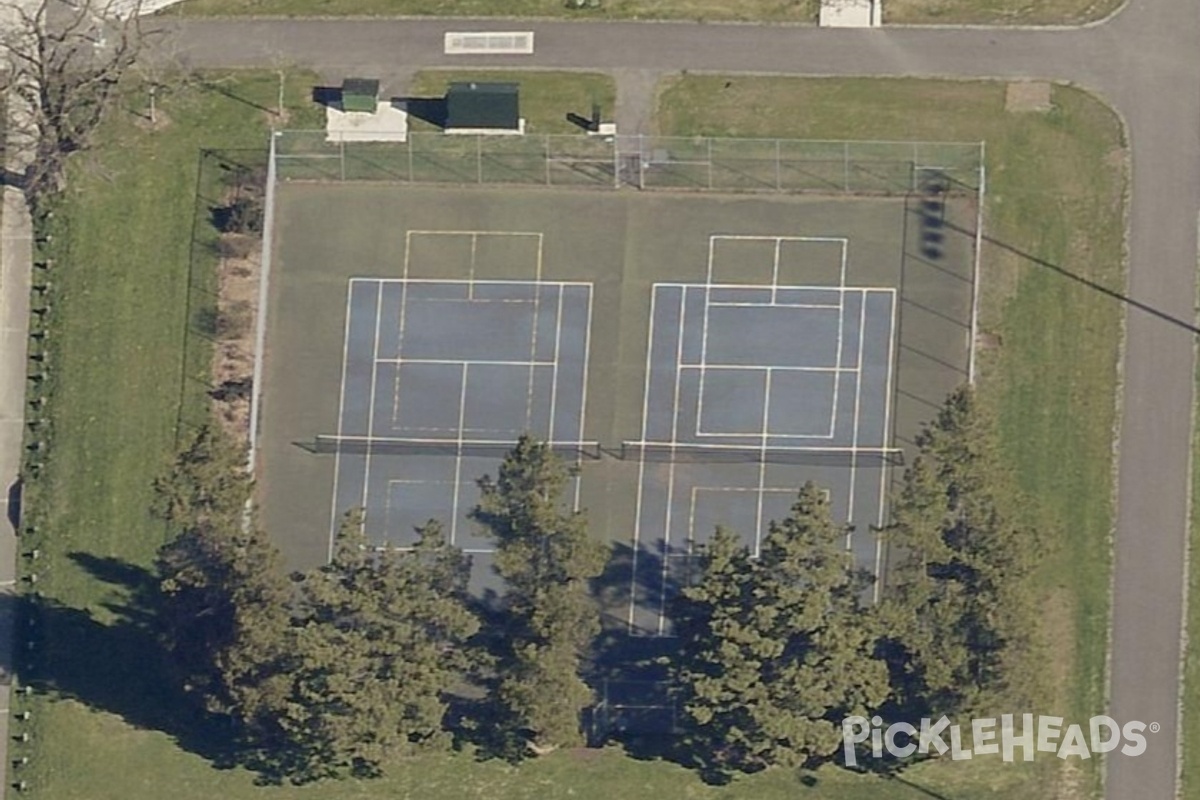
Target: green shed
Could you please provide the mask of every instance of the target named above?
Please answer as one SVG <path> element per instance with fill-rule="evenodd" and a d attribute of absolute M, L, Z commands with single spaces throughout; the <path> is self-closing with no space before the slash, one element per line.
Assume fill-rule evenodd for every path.
<path fill-rule="evenodd" d="M 493 129 L 516 130 L 520 127 L 519 104 L 519 85 L 514 83 L 494 83 L 465 82 L 450 84 L 446 94 L 446 129 Z"/>
<path fill-rule="evenodd" d="M 379 92 L 379 80 L 364 78 L 346 78 L 342 85 L 341 98 L 342 110 L 346 112 L 361 112 L 374 113 L 377 109 L 377 100 Z"/>

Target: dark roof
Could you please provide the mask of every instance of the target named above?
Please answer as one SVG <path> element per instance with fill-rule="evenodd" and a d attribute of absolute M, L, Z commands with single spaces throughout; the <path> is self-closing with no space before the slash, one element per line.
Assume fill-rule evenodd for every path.
<path fill-rule="evenodd" d="M 379 81 L 375 79 L 351 77 L 344 80 L 342 86 L 342 107 L 344 111 L 360 111 L 375 112 L 376 104 L 379 91 Z"/>
<path fill-rule="evenodd" d="M 519 85 L 515 83 L 495 83 L 464 82 L 449 84 L 446 96 L 446 128 L 481 128 L 514 129 L 519 128 Z"/>

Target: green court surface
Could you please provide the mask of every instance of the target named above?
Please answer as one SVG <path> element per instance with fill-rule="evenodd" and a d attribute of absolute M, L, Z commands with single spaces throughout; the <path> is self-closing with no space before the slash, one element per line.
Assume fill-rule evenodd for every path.
<path fill-rule="evenodd" d="M 331 530 L 344 509 L 366 506 L 369 534 L 378 544 L 405 545 L 417 523 L 437 516 L 474 555 L 478 588 L 491 589 L 488 548 L 467 519 L 479 475 L 494 470 L 499 458 L 468 444 L 512 442 L 524 429 L 546 439 L 589 442 L 575 496 L 594 534 L 613 542 L 618 561 L 610 599 L 611 618 L 648 633 L 663 632 L 662 601 L 681 578 L 674 567 L 721 522 L 754 544 L 769 519 L 786 512 L 793 490 L 810 478 L 831 489 L 834 512 L 855 526 L 849 543 L 862 565 L 876 572 L 886 563 L 873 532 L 884 516 L 884 498 L 919 425 L 968 374 L 975 210 L 973 195 L 826 197 L 286 182 L 279 186 L 263 394 L 260 480 L 264 518 L 291 566 L 312 566 L 327 558 Z M 320 447 L 318 437 L 340 436 L 334 447 Z"/>

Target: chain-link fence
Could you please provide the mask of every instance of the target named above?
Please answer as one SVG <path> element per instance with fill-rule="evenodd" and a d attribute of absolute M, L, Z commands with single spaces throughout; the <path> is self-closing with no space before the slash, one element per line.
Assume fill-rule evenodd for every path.
<path fill-rule="evenodd" d="M 805 193 L 906 194 L 936 179 L 947 190 L 974 193 L 979 189 L 982 149 L 979 143 L 828 141 L 696 137 L 531 135 L 523 136 L 453 135 L 431 132 L 409 134 L 405 142 L 327 142 L 323 131 L 284 131 L 277 136 L 278 175 L 281 180 L 388 181 L 427 183 L 617 187 L 624 186 L 651 189 Z"/>

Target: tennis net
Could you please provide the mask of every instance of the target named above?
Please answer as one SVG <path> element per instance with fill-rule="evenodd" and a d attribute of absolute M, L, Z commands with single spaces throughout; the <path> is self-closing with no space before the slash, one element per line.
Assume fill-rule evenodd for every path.
<path fill-rule="evenodd" d="M 392 437 L 377 437 L 321 434 L 316 436 L 310 448 L 314 453 L 329 454 L 395 455 L 425 455 L 503 457 L 517 445 L 516 439 L 504 440 L 443 439 Z M 601 457 L 600 442 L 588 441 L 552 441 L 547 443 L 554 452 L 563 457 L 597 459 Z"/>
<path fill-rule="evenodd" d="M 669 463 L 763 463 L 814 466 L 875 466 L 904 464 L 903 451 L 897 448 L 837 448 L 765 447 L 742 445 L 698 444 L 684 442 L 624 441 L 621 447 L 621 459 Z"/>

